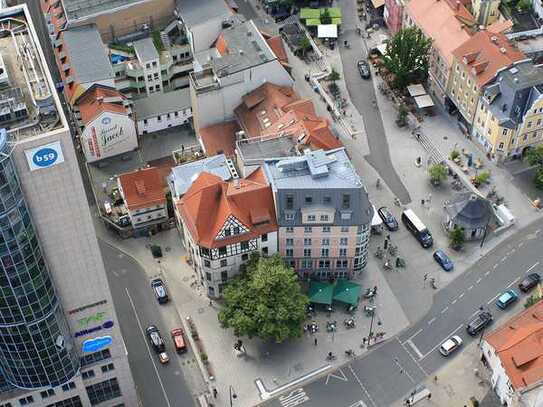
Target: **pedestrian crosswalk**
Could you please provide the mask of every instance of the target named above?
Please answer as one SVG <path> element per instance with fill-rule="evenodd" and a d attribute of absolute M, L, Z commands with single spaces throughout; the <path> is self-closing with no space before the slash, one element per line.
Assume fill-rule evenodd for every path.
<path fill-rule="evenodd" d="M 309 398 L 303 389 L 304 388 L 299 388 L 294 390 L 283 396 L 279 397 L 279 401 L 282 407 L 294 407 L 302 404 L 309 400 Z"/>

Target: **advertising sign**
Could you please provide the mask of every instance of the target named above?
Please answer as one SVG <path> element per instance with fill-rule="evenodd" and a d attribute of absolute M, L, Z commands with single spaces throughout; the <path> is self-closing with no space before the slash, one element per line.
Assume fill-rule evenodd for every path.
<path fill-rule="evenodd" d="M 52 143 L 30 149 L 25 151 L 26 158 L 31 171 L 43 169 L 51 167 L 64 162 L 64 158 L 61 147 L 60 140 Z"/>
<path fill-rule="evenodd" d="M 105 113 L 100 116 L 88 124 L 84 130 L 82 144 L 88 161 L 91 162 L 130 151 L 134 150 L 138 144 L 134 121 L 126 115 L 109 113 Z"/>
<path fill-rule="evenodd" d="M 103 337 L 98 337 L 84 341 L 82 345 L 82 351 L 86 353 L 91 353 L 96 352 L 108 346 L 112 343 L 112 336 L 101 336 Z"/>
<path fill-rule="evenodd" d="M 95 332 L 105 329 L 111 329 L 114 325 L 113 321 L 109 320 L 99 325 L 88 328 L 75 332 L 74 337 L 78 337 L 88 335 Z"/>

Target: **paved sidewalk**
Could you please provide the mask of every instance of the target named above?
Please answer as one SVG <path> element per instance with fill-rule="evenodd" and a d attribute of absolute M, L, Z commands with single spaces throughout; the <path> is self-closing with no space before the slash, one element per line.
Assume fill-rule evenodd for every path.
<path fill-rule="evenodd" d="M 160 272 L 164 275 L 174 302 L 182 319 L 189 316 L 193 319 L 201 337 L 215 375 L 215 381 L 210 386 L 218 389 L 220 402 L 224 404 L 230 384 L 238 395 L 236 406 L 252 406 L 262 401 L 254 380 L 260 379 L 268 392 L 276 388 L 292 381 L 326 365 L 325 355 L 332 350 L 338 357 L 337 366 L 348 361 L 343 352 L 347 349 L 353 349 L 357 355 L 365 351 L 360 348 L 361 338 L 368 335 L 370 319 L 360 311 L 355 315 L 357 328 L 346 330 L 342 321 L 348 316 L 340 308 L 328 318 L 324 313 L 318 311 L 316 319 L 321 331 L 314 336 L 306 334 L 301 338 L 284 344 L 271 344 L 260 341 L 243 338 L 247 353 L 246 357 L 239 358 L 234 355 L 232 347 L 236 339 L 230 330 L 221 329 L 217 320 L 218 304 L 209 305 L 209 301 L 200 288 L 192 288 L 191 284 L 195 279 L 193 271 L 184 260 L 184 251 L 181 245 L 181 241 L 176 230 L 165 231 L 151 239 L 147 238 L 120 240 L 101 228 L 97 226 L 99 237 L 132 256 L 152 275 Z M 406 327 L 408 322 L 380 272 L 371 258 L 367 271 L 357 278 L 364 288 L 378 286 L 378 294 L 375 303 L 378 309 L 373 328 L 374 332 L 386 331 L 386 337 L 393 335 Z M 164 255 L 160 265 L 153 259 L 147 245 L 152 244 L 161 244 Z M 333 334 L 326 332 L 324 323 L 328 320 L 336 320 L 338 324 L 337 332 Z M 315 336 L 318 341 L 318 346 L 313 345 Z M 361 305 L 367 302 L 362 300 Z"/>

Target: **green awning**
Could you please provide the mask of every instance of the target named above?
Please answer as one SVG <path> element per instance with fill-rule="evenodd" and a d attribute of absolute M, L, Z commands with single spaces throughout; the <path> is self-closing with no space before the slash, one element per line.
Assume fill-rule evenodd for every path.
<path fill-rule="evenodd" d="M 342 23 L 342 18 L 340 17 L 335 17 L 330 20 L 332 20 L 331 23 L 337 25 L 341 25 Z"/>
<path fill-rule="evenodd" d="M 309 302 L 317 304 L 324 304 L 329 305 L 332 303 L 332 299 L 334 290 L 334 286 L 330 284 L 317 281 L 311 281 L 310 285 L 309 294 Z"/>
<path fill-rule="evenodd" d="M 306 26 L 317 26 L 321 24 L 320 21 L 320 19 L 316 18 L 318 19 L 307 19 L 305 23 Z"/>
<path fill-rule="evenodd" d="M 321 9 L 306 8 L 302 8 L 300 11 L 300 17 L 298 17 L 302 20 L 309 19 L 319 19 L 321 14 Z"/>
<path fill-rule="evenodd" d="M 342 17 L 341 9 L 337 7 L 333 7 L 331 8 L 323 9 L 321 13 L 321 16 L 325 9 L 326 10 L 327 10 L 330 16 L 331 17 L 333 18 L 340 17 L 338 18 Z"/>
<path fill-rule="evenodd" d="M 339 279 L 336 283 L 334 287 L 333 300 L 338 301 L 349 304 L 354 305 L 358 304 L 361 288 L 359 284 L 343 279 Z"/>

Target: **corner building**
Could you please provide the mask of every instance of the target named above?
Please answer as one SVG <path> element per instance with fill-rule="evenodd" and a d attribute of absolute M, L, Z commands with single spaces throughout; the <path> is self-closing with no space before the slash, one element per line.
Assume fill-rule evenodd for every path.
<path fill-rule="evenodd" d="M 18 100 L 17 112 L 9 117 L 0 116 L 0 406 L 67 407 L 130 407 L 138 405 L 126 351 L 120 331 L 93 226 L 70 133 L 41 50 L 27 7 L 23 5 L 0 10 L 0 52 L 6 64 L 9 85 L 0 88 L 0 101 L 4 103 L 8 96 L 25 95 Z"/>

